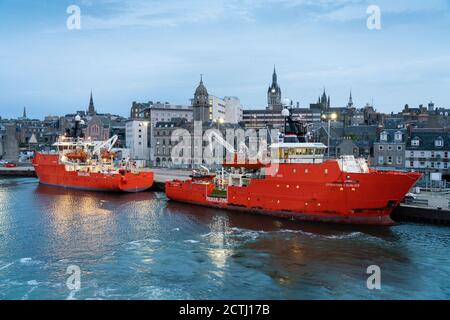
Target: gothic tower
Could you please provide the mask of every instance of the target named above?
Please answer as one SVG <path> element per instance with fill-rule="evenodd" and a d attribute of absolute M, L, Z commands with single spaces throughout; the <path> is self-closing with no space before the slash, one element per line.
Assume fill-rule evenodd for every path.
<path fill-rule="evenodd" d="M 268 96 L 268 105 L 267 109 L 270 110 L 280 110 L 284 107 L 282 107 L 281 98 L 281 90 L 277 82 L 277 76 L 275 67 L 274 65 L 274 69 L 272 77 L 272 82 L 271 86 L 268 88 L 267 98 Z"/>
<path fill-rule="evenodd" d="M 321 98 L 319 98 L 319 102 L 322 110 L 326 110 L 330 109 L 330 96 L 327 97 L 325 87 Z"/>
<path fill-rule="evenodd" d="M 193 102 L 193 121 L 201 121 L 205 122 L 211 120 L 210 112 L 209 95 L 207 90 L 203 83 L 201 75 L 200 82 L 195 92 Z"/>
<path fill-rule="evenodd" d="M 92 116 L 96 115 L 96 113 L 94 105 L 92 91 L 91 91 L 89 107 L 88 108 L 88 115 Z"/>

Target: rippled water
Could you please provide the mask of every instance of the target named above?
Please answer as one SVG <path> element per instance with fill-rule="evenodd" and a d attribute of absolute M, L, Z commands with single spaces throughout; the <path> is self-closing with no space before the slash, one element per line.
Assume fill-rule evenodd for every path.
<path fill-rule="evenodd" d="M 0 299 L 292 299 L 412 299 L 450 299 L 450 228 L 413 224 L 402 224 L 392 227 L 357 227 L 303 223 L 233 212 L 216 210 L 168 202 L 163 193 L 117 194 L 83 192 L 40 186 L 35 179 L 1 179 L 0 184 Z M 372 264 L 381 267 L 381 290 L 371 291 L 366 288 L 366 268 Z M 81 267 L 81 290 L 71 291 L 66 287 L 67 269 L 71 264 Z"/>

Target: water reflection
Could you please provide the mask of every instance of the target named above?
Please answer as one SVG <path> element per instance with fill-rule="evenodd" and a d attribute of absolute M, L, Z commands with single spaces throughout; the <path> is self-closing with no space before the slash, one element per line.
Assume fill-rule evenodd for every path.
<path fill-rule="evenodd" d="M 83 290 L 76 294 L 76 298 L 138 298 L 181 299 L 185 298 L 244 299 L 408 298 L 412 297 L 441 298 L 450 293 L 448 253 L 450 233 L 448 228 L 406 224 L 393 227 L 367 227 L 295 222 L 276 218 L 168 202 L 163 193 L 112 194 L 71 190 L 41 186 L 33 179 L 19 179 L 4 181 L 0 180 L 0 298 L 64 298 L 69 296 L 64 284 L 66 279 L 65 271 L 68 265 L 77 263 L 83 270 Z M 372 293 L 366 289 L 367 267 L 374 263 L 382 268 L 382 291 Z"/>
<path fill-rule="evenodd" d="M 411 253 L 408 247 L 399 241 L 399 236 L 388 227 L 375 227 L 304 223 L 253 215 L 237 212 L 204 208 L 172 202 L 168 202 L 167 208 L 171 213 L 186 215 L 204 225 L 208 225 L 211 233 L 207 236 L 210 242 L 216 244 L 221 251 L 217 251 L 216 246 L 211 247 L 208 254 L 215 264 L 222 268 L 220 277 L 232 277 L 230 265 L 235 264 L 247 269 L 267 274 L 277 286 L 293 291 L 293 296 L 287 294 L 286 298 L 300 298 L 295 292 L 303 292 L 305 287 L 314 286 L 345 292 L 345 281 L 341 285 L 337 279 L 360 283 L 360 289 L 365 293 L 366 270 L 369 265 L 377 264 L 385 271 L 384 276 L 385 283 L 394 283 L 401 288 L 418 290 L 423 283 L 415 276 L 419 270 L 411 262 Z M 227 262 L 229 271 L 223 268 Z M 305 293 L 304 299 L 310 296 Z"/>
<path fill-rule="evenodd" d="M 57 239 L 53 246 L 59 258 L 63 259 L 75 255 L 101 256 L 107 254 L 119 240 L 117 235 L 124 229 L 131 233 L 138 233 L 144 226 L 140 222 L 145 221 L 144 228 L 148 228 L 149 223 L 153 225 L 152 230 L 159 230 L 158 219 L 150 217 L 157 213 L 158 197 L 151 193 L 124 194 L 116 193 L 100 193 L 74 190 L 38 185 L 34 191 L 38 196 L 36 205 L 41 213 L 47 215 L 50 223 L 49 228 L 52 232 L 50 240 Z"/>

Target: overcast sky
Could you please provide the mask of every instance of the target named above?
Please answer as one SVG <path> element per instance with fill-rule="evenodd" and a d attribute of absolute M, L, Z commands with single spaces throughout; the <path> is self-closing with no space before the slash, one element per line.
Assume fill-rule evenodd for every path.
<path fill-rule="evenodd" d="M 357 107 L 373 100 L 376 108 L 382 112 L 400 111 L 406 103 L 415 106 L 433 101 L 439 106 L 450 107 L 450 0 L 381 0 L 377 1 L 353 0 L 169 0 L 160 1 L 140 0 L 45 1 L 41 0 L 0 0 L 0 117 L 18 117 L 26 105 L 29 116 L 40 118 L 46 115 L 59 115 L 87 108 L 91 88 L 98 111 L 128 115 L 132 101 L 168 101 L 173 103 L 188 104 L 202 73 L 208 92 L 217 96 L 238 96 L 246 108 L 262 108 L 266 106 L 266 95 L 275 63 L 283 96 L 300 102 L 303 107 L 315 102 L 325 86 L 330 95 L 332 106 L 345 106 L 351 88 Z M 381 30 L 368 30 L 366 8 L 373 3 L 381 8 Z M 81 10 L 81 30 L 67 30 L 67 6 L 77 4 Z"/>

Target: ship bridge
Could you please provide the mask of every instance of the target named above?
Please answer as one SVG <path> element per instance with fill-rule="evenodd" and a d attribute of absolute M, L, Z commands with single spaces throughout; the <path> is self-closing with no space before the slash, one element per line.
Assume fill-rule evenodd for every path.
<path fill-rule="evenodd" d="M 276 163 L 322 163 L 324 159 L 325 151 L 327 148 L 324 144 L 320 143 L 292 143 L 282 142 L 280 143 L 276 143 L 271 145 L 271 149 L 272 161 Z"/>

